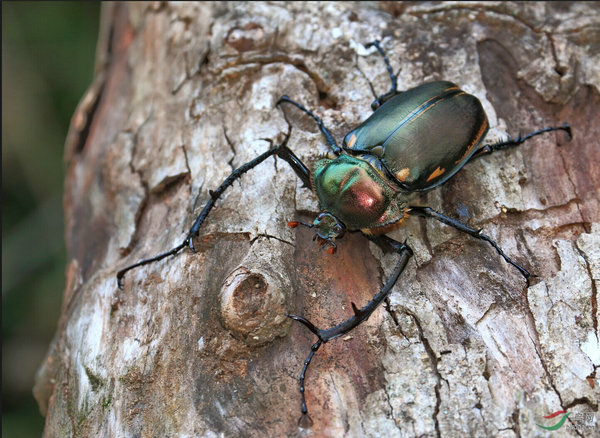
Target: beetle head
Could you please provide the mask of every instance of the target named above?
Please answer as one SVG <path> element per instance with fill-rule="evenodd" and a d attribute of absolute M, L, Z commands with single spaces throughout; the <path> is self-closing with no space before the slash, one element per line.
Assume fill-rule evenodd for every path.
<path fill-rule="evenodd" d="M 313 222 L 313 227 L 317 228 L 317 237 L 318 237 L 327 241 L 331 241 L 337 238 L 341 238 L 344 234 L 346 229 L 345 225 L 336 217 L 332 214 L 327 212 L 323 212 L 318 215 Z"/>
<path fill-rule="evenodd" d="M 322 212 L 314 219 L 313 223 L 307 223 L 295 221 L 287 223 L 290 227 L 294 228 L 298 225 L 303 225 L 312 228 L 316 228 L 317 232 L 315 235 L 313 240 L 317 239 L 320 244 L 328 243 L 330 246 L 327 251 L 331 254 L 335 253 L 337 247 L 334 241 L 337 238 L 342 238 L 346 230 L 346 226 L 336 217 L 332 214 L 327 212 Z"/>

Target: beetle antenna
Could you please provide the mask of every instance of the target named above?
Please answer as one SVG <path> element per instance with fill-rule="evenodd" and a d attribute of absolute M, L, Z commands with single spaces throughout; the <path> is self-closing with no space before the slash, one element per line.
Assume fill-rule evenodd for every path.
<path fill-rule="evenodd" d="M 299 225 L 301 225 L 305 226 L 309 228 L 313 228 L 314 226 L 315 225 L 311 223 L 307 223 L 300 221 L 290 221 L 289 220 L 288 225 L 290 228 L 295 228 Z"/>

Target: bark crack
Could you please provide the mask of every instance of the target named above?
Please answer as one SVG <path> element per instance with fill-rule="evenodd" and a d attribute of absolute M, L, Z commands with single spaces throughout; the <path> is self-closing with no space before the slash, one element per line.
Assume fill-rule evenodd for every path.
<path fill-rule="evenodd" d="M 411 343 L 409 338 L 408 337 L 404 332 L 400 323 L 399 322 L 395 313 L 391 308 L 391 306 L 389 298 L 386 298 L 384 302 L 383 308 L 390 316 L 394 322 L 397 330 L 402 336 L 409 344 Z"/>
<path fill-rule="evenodd" d="M 189 160 L 186 148 L 185 149 L 185 144 L 182 144 L 181 146 L 184 157 L 185 164 L 187 171 L 191 178 L 192 174 L 191 169 L 189 164 Z"/>
<path fill-rule="evenodd" d="M 347 411 L 348 410 L 345 409 L 341 410 L 342 421 L 344 425 L 344 430 L 345 434 L 347 434 L 350 428 L 349 422 L 348 419 Z M 343 400 L 343 396 L 340 393 L 335 382 L 332 371 L 330 369 L 329 374 L 332 384 L 333 389 L 338 399 L 339 400 Z"/>
<path fill-rule="evenodd" d="M 114 49 L 115 25 L 115 20 L 105 20 L 109 28 L 104 31 L 100 29 L 100 39 L 96 56 L 96 75 L 90 87 L 87 91 L 84 97 L 77 107 L 72 119 L 71 130 L 75 126 L 76 120 L 85 117 L 85 121 L 83 126 L 79 131 L 75 139 L 71 141 L 69 132 L 67 138 L 67 146 L 65 152 L 65 160 L 68 164 L 73 156 L 82 152 L 89 136 L 92 123 L 106 89 L 107 76 L 113 60 Z M 105 56 L 100 57 L 102 43 L 105 43 Z"/>
<path fill-rule="evenodd" d="M 80 116 L 85 114 L 85 124 L 77 137 L 77 139 L 73 148 L 73 154 L 78 154 L 82 152 L 84 148 L 90 133 L 91 126 L 94 120 L 94 117 L 99 108 L 106 86 L 106 82 L 104 74 L 100 73 L 98 77 L 99 85 L 93 84 L 89 91 L 92 101 L 87 106 L 85 101 L 81 104 L 85 106 L 83 107 L 75 113 Z"/>
<path fill-rule="evenodd" d="M 390 396 L 387 385 L 384 385 L 384 388 L 383 388 L 386 400 L 387 403 L 390 411 L 390 416 L 392 420 L 398 429 L 399 430 L 401 430 L 400 425 L 399 425 L 394 412 L 394 409 L 391 402 Z"/>
<path fill-rule="evenodd" d="M 520 410 L 517 406 L 513 412 L 512 416 L 513 426 L 515 434 L 519 437 L 521 436 L 519 419 L 520 415 Z"/>
<path fill-rule="evenodd" d="M 400 325 L 396 316 L 394 312 L 391 310 L 389 297 L 384 299 L 384 308 L 386 311 L 390 316 L 394 322 L 395 326 L 397 327 L 401 326 Z"/>
<path fill-rule="evenodd" d="M 541 354 L 540 350 L 539 339 L 534 339 L 531 337 L 531 333 L 528 332 L 528 336 L 532 343 L 533 343 L 536 354 L 543 368 L 549 383 L 553 390 L 556 394 L 559 399 L 560 405 L 563 410 L 566 410 L 562 397 L 556 386 L 544 360 Z M 533 320 L 535 325 L 535 319 L 531 313 L 530 316 Z"/>
<path fill-rule="evenodd" d="M 567 405 L 566 406 L 560 393 L 555 384 L 541 353 L 541 346 L 537 337 L 534 340 L 530 331 L 528 331 L 529 338 L 533 344 L 536 354 L 538 357 L 551 387 L 559 399 L 560 405 L 563 410 L 567 410 L 576 405 L 585 404 L 597 410 L 597 404 L 585 398 L 576 398 Z M 526 313 L 533 327 L 535 327 L 535 318 L 529 306 L 528 305 Z M 575 432 L 580 436 L 584 436 L 574 427 Z M 574 426 L 573 420 L 569 419 L 567 420 Z M 534 328 L 534 333 L 537 333 Z"/>
<path fill-rule="evenodd" d="M 432 245 L 428 235 L 426 222 L 427 218 L 420 217 L 419 220 L 419 226 L 421 233 L 423 242 L 429 253 L 430 257 L 433 257 L 434 251 L 434 249 Z"/>
<path fill-rule="evenodd" d="M 124 134 L 132 135 L 132 142 L 131 155 L 128 164 L 131 173 L 137 176 L 139 182 L 143 190 L 143 195 L 134 217 L 134 230 L 133 234 L 129 239 L 127 246 L 121 250 L 123 255 L 127 255 L 131 249 L 133 244 L 137 240 L 137 236 L 139 231 L 139 225 L 144 212 L 147 207 L 149 200 L 149 196 L 150 190 L 147 182 L 143 177 L 143 173 L 134 166 L 134 159 L 136 154 L 138 143 L 139 134 L 148 121 L 152 118 L 153 110 L 151 110 L 133 134 L 129 132 Z"/>
<path fill-rule="evenodd" d="M 214 70 L 214 75 L 220 75 L 226 70 L 230 68 L 242 65 L 257 64 L 263 66 L 271 64 L 281 63 L 291 65 L 303 72 L 314 82 L 321 98 L 324 95 L 329 97 L 333 107 L 337 106 L 337 101 L 332 97 L 328 95 L 329 86 L 326 83 L 320 76 L 309 68 L 304 62 L 304 58 L 291 56 L 283 53 L 273 53 L 275 54 L 265 55 L 261 54 L 251 55 L 241 59 L 236 56 L 235 60 L 231 62 L 226 62 L 225 65 Z"/>
<path fill-rule="evenodd" d="M 184 78 L 177 84 L 172 88 L 171 93 L 171 94 L 176 95 L 186 82 L 190 79 L 190 75 L 188 69 L 188 56 L 187 52 L 183 52 L 183 58 L 185 74 Z"/>
<path fill-rule="evenodd" d="M 504 206 L 501 213 L 486 220 L 479 224 L 482 225 L 490 223 L 494 223 L 501 219 L 501 214 L 507 214 L 509 213 L 522 215 L 535 214 L 545 214 L 555 211 L 560 214 L 560 210 L 568 208 L 572 204 L 574 203 L 578 206 L 580 202 L 580 197 L 576 197 L 570 199 L 563 203 L 558 205 L 553 205 L 543 209 L 529 208 L 522 210 L 517 210 L 519 209 Z"/>
<path fill-rule="evenodd" d="M 237 153 L 235 147 L 233 143 L 230 139 L 227 133 L 227 131 L 225 125 L 223 125 L 223 130 L 224 136 L 229 147 L 232 152 L 232 156 L 228 163 L 232 170 L 232 172 L 236 169 L 233 165 L 233 161 L 236 156 Z"/>
<path fill-rule="evenodd" d="M 595 410 L 597 410 L 598 406 L 598 404 L 592 400 L 590 400 L 586 397 L 578 397 L 580 398 L 576 398 L 571 402 L 565 406 L 567 410 L 579 405 L 586 405 L 590 407 Z"/>
<path fill-rule="evenodd" d="M 563 168 L 568 180 L 576 197 L 567 203 L 574 201 L 581 218 L 583 228 L 587 233 L 591 233 L 591 228 L 586 222 L 586 218 L 585 218 L 581 209 L 581 199 L 577 189 L 577 185 L 573 179 L 568 169 L 564 155 L 562 151 L 562 148 L 558 148 L 558 156 L 560 157 Z"/>
<path fill-rule="evenodd" d="M 412 318 L 418 330 L 420 340 L 423 345 L 432 365 L 432 369 L 436 379 L 436 384 L 434 389 L 436 397 L 436 402 L 432 418 L 433 419 L 437 437 L 441 437 L 441 434 L 438 416 L 440 412 L 441 402 L 441 396 L 440 391 L 442 380 L 449 386 L 448 381 L 444 379 L 438 369 L 438 364 L 439 360 L 425 335 L 419 319 L 413 312 L 403 307 L 403 312 Z"/>
<path fill-rule="evenodd" d="M 483 421 L 483 424 L 486 425 L 487 423 L 486 419 L 483 412 L 483 407 L 481 394 L 477 389 L 477 385 L 473 383 L 473 391 L 477 397 L 477 401 L 473 408 L 477 409 L 478 412 L 480 416 Z M 463 345 L 462 346 L 465 357 L 467 357 L 468 353 L 467 347 Z M 491 305 L 490 308 L 494 306 L 494 304 Z M 487 365 L 487 358 L 486 360 L 486 367 Z"/>
<path fill-rule="evenodd" d="M 494 300 L 486 310 L 482 316 L 475 322 L 475 325 L 478 326 L 483 320 L 487 318 L 488 314 L 492 312 L 497 306 L 496 302 Z"/>
<path fill-rule="evenodd" d="M 550 43 L 551 52 L 555 65 L 554 69 L 557 74 L 561 77 L 565 75 L 567 71 L 568 67 L 562 66 L 558 58 L 557 54 L 554 40 L 550 32 L 545 31 L 545 34 L 548 39 Z M 562 84 L 559 80 L 559 89 Z"/>
<path fill-rule="evenodd" d="M 587 272 L 590 279 L 592 292 L 591 297 L 592 314 L 592 318 L 594 330 L 597 338 L 598 336 L 598 326 L 597 313 L 598 309 L 597 296 L 597 290 L 596 283 L 594 279 L 590 263 L 586 253 L 579 248 L 576 241 L 574 247 L 585 262 Z"/>

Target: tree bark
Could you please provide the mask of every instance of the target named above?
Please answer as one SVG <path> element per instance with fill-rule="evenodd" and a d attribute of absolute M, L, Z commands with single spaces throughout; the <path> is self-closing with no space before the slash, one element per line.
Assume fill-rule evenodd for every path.
<path fill-rule="evenodd" d="M 276 107 L 279 96 L 287 95 L 318 113 L 338 140 L 370 115 L 370 101 L 390 88 L 382 58 L 361 44 L 380 38 L 403 90 L 431 80 L 451 80 L 481 100 L 491 124 L 486 143 L 568 121 L 574 129 L 571 142 L 562 131 L 537 137 L 522 146 L 473 161 L 441 188 L 416 196 L 412 203 L 429 206 L 487 232 L 508 255 L 537 275 L 530 285 L 489 246 L 431 220 L 412 218 L 389 236 L 409 243 L 416 253 L 385 304 L 355 331 L 320 348 L 308 372 L 306 392 L 314 436 L 535 436 L 559 420 L 542 417 L 561 409 L 572 413 L 558 434 L 581 437 L 596 432 L 597 398 L 596 366 L 600 365 L 597 294 L 600 271 L 600 135 L 599 16 L 597 5 L 586 3 L 253 3 L 104 3 L 96 78 L 74 116 L 66 148 L 67 178 L 65 187 L 66 233 L 70 259 L 61 320 L 34 391 L 46 421 L 45 436 L 291 436 L 308 432 L 299 428 L 300 402 L 297 379 L 315 336 L 284 314 L 301 314 L 325 329 L 351 316 L 351 302 L 363 306 L 381 287 L 397 261 L 356 233 L 343 238 L 334 257 L 314 245 L 310 229 L 288 229 L 287 220 L 313 218 L 319 210 L 317 201 L 283 160 L 271 158 L 233 184 L 218 202 L 195 242 L 196 249 L 129 272 L 121 291 L 114 276 L 120 268 L 180 244 L 209 195 L 234 169 L 281 142 L 290 131 L 289 147 L 308 165 L 328 149 L 314 121 L 291 106 Z"/>

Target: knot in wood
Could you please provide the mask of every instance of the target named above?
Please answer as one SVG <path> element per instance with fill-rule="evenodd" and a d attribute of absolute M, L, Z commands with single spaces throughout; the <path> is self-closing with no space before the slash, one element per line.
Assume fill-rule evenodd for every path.
<path fill-rule="evenodd" d="M 271 341 L 274 337 L 283 335 L 281 331 L 286 322 L 283 295 L 280 286 L 264 273 L 251 271 L 244 267 L 239 267 L 230 274 L 223 284 L 220 303 L 221 317 L 223 324 L 232 334 L 235 338 L 241 340 L 250 345 L 261 345 Z"/>

